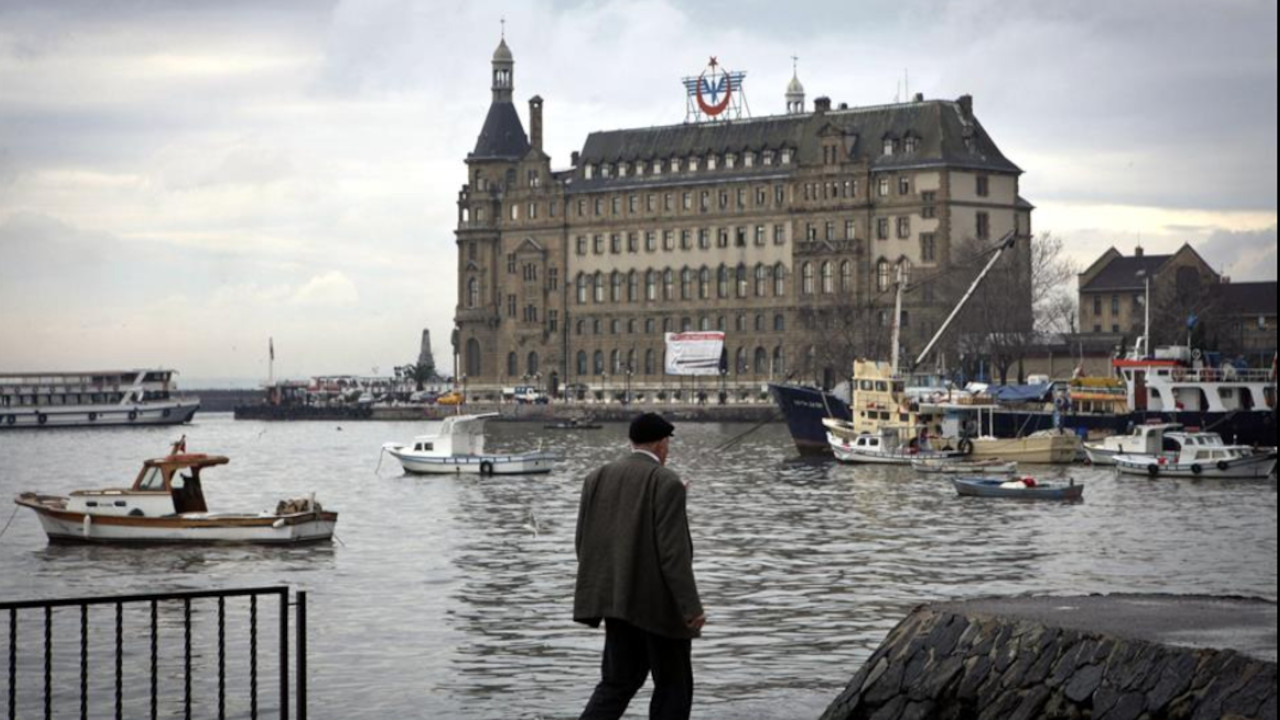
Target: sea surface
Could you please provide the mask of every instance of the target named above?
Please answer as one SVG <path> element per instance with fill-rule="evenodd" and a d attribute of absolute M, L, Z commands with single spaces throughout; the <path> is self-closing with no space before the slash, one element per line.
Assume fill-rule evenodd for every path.
<path fill-rule="evenodd" d="M 408 441 L 422 426 L 412 423 L 234 421 L 230 415 L 203 414 L 185 428 L 0 432 L 0 497 L 130 485 L 144 458 L 160 456 L 184 432 L 190 451 L 228 455 L 232 463 L 205 473 L 205 493 L 212 511 L 272 509 L 279 500 L 315 493 L 325 508 L 340 512 L 337 542 L 307 548 L 50 546 L 32 512 L 0 506 L 0 601 L 284 585 L 308 592 L 310 718 L 437 718 L 467 720 L 576 718 L 596 679 L 603 634 L 572 623 L 575 518 L 580 484 L 587 471 L 626 452 L 625 426 L 560 433 L 529 424 L 491 424 L 490 448 L 517 451 L 543 446 L 565 457 L 551 476 L 485 478 L 407 476 L 379 447 L 388 440 Z M 1080 505 L 959 499 L 946 481 L 917 477 L 909 468 L 858 467 L 798 459 L 782 425 L 765 426 L 728 450 L 719 449 L 752 426 L 706 424 L 679 426 L 670 465 L 691 483 L 689 502 L 697 577 L 710 622 L 694 649 L 697 719 L 815 719 L 895 625 L 916 605 L 937 600 L 1002 594 L 1156 592 L 1277 597 L 1277 482 L 1151 481 L 1087 467 L 1030 469 L 1043 479 L 1071 476 L 1088 487 Z M 55 612 L 53 717 L 79 717 L 79 611 Z M 19 623 L 17 717 L 42 717 L 42 618 L 22 613 Z M 94 677 L 90 682 L 90 717 L 111 717 L 113 612 L 95 609 L 89 618 Z M 146 717 L 146 617 L 125 612 L 125 717 Z M 215 613 L 203 604 L 194 611 L 196 716 L 212 717 Z M 229 622 L 228 717 L 246 717 L 243 613 Z M 180 717 L 184 675 L 181 658 L 161 650 L 160 717 Z M 165 640 L 181 640 L 182 618 L 164 611 L 160 622 Z M 628 717 L 646 717 L 647 689 L 634 702 Z M 8 654 L 0 651 L 0 691 L 7 685 Z M 8 647 L 9 619 L 0 616 L 0 650 Z M 259 706 L 270 710 L 278 700 L 266 686 Z M 261 624 L 271 629 L 275 610 L 267 604 Z"/>

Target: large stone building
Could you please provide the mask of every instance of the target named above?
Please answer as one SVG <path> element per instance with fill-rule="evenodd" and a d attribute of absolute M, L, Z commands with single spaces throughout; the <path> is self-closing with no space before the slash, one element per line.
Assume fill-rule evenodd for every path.
<path fill-rule="evenodd" d="M 829 384 L 847 373 L 852 354 L 886 354 L 898 266 L 909 269 L 914 290 L 905 298 L 904 345 L 919 350 L 952 307 L 930 280 L 955 265 L 959 249 L 1017 234 L 1020 258 L 1028 257 L 1031 206 L 1018 195 L 1020 169 L 1003 156 L 974 114 L 971 96 L 949 101 L 922 99 L 870 108 L 835 107 L 824 97 L 807 107 L 798 77 L 785 90 L 785 115 L 592 133 L 566 170 L 554 170 L 543 148 L 542 98 L 531 98 L 527 136 L 514 103 L 514 58 L 504 40 L 492 58 L 492 103 L 475 148 L 467 157 L 468 177 L 458 197 L 458 304 L 455 336 L 458 370 L 473 391 L 534 382 L 557 394 L 567 386 L 603 392 L 676 390 L 690 382 L 663 376 L 664 333 L 692 329 L 726 331 L 727 387 L 755 392 L 764 381 L 790 376 Z M 1030 313 L 1029 302 L 1010 301 L 1011 312 Z"/>

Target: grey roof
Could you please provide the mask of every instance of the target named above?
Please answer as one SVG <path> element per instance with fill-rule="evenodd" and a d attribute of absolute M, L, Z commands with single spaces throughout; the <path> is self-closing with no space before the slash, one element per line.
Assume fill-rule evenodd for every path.
<path fill-rule="evenodd" d="M 1138 271 L 1145 271 L 1152 279 L 1162 266 L 1173 256 L 1169 255 L 1142 255 L 1144 256 L 1116 257 L 1088 283 L 1079 289 L 1084 292 L 1091 291 L 1130 290 L 1144 288 L 1144 280 L 1138 276 Z"/>
<path fill-rule="evenodd" d="M 586 139 L 579 165 L 698 156 L 730 152 L 793 149 L 798 164 L 818 164 L 821 160 L 820 133 L 829 127 L 848 136 L 857 136 L 851 154 L 853 159 L 869 162 L 873 169 L 899 169 L 935 166 L 962 167 L 1020 174 L 1020 168 L 1006 159 L 976 119 L 966 121 L 958 103 L 950 101 L 928 101 L 796 115 L 783 115 L 735 121 L 595 132 Z M 589 180 L 577 178 L 578 191 L 646 180 L 670 183 L 671 176 L 635 178 L 604 178 L 598 175 Z M 910 134 L 919 140 L 915 152 L 898 152 L 888 157 L 881 153 L 883 138 L 901 139 Z M 700 171 L 697 177 L 716 177 L 716 173 L 742 174 L 741 166 L 732 170 Z M 755 166 L 760 173 L 777 172 L 775 167 Z M 966 133 L 973 139 L 966 144 Z"/>
<path fill-rule="evenodd" d="M 508 46 L 505 42 L 505 38 L 501 39 L 499 46 L 495 50 L 492 60 L 495 62 L 513 62 L 513 56 Z"/>
<path fill-rule="evenodd" d="M 513 160 L 523 158 L 531 147 L 518 114 L 512 102 L 494 102 L 490 108 L 475 148 L 468 159 L 472 160 L 485 159 L 502 159 Z"/>
<path fill-rule="evenodd" d="M 1225 309 L 1233 314 L 1252 315 L 1277 315 L 1277 281 L 1261 282 L 1226 283 L 1219 286 L 1217 291 Z"/>

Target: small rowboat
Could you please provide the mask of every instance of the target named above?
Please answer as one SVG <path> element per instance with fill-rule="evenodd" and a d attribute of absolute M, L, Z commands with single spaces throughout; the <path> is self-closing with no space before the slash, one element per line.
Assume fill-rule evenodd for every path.
<path fill-rule="evenodd" d="M 1011 480 L 1004 478 L 976 477 L 959 477 L 951 480 L 959 495 L 967 497 L 1067 501 L 1080 501 L 1083 497 L 1084 485 L 1071 480 L 1068 485 L 1039 483 L 1029 478 Z"/>
<path fill-rule="evenodd" d="M 998 459 L 990 459 L 967 462 L 960 462 L 944 460 L 913 460 L 912 467 L 917 471 L 924 474 L 940 474 L 974 476 L 981 475 L 987 476 L 1010 475 L 1017 473 L 1018 465 L 1017 461 L 1002 461 Z"/>

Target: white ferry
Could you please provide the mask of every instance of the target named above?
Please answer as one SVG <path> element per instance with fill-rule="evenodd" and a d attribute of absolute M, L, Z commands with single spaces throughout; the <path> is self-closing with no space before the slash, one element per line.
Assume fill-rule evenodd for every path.
<path fill-rule="evenodd" d="M 122 371 L 98 371 L 45 373 L 0 373 L 0 429 L 157 425 L 171 425 L 189 422 L 199 408 L 199 399 L 179 396 L 173 378 L 177 371 L 167 369 L 142 369 Z"/>

